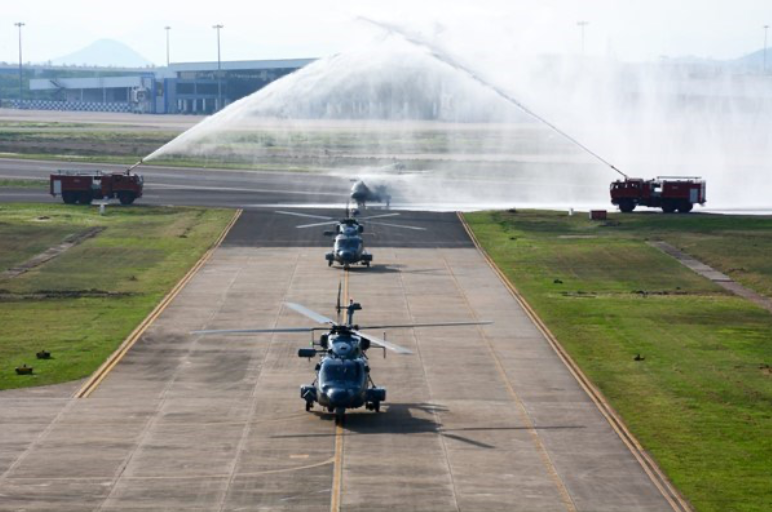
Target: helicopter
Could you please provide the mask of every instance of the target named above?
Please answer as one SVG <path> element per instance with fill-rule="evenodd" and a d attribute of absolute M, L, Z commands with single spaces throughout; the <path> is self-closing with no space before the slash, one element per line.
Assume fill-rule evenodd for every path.
<path fill-rule="evenodd" d="M 369 268 L 373 260 L 373 256 L 365 249 L 363 237 L 364 226 L 360 221 L 367 220 L 370 224 L 422 231 L 426 228 L 383 222 L 370 222 L 370 220 L 398 216 L 400 213 L 390 213 L 366 217 L 354 218 L 351 211 L 347 205 L 345 218 L 337 219 L 333 217 L 314 215 L 296 212 L 276 211 L 281 214 L 319 219 L 323 219 L 326 221 L 296 226 L 298 229 L 323 226 L 334 224 L 335 230 L 324 231 L 324 235 L 334 237 L 333 250 L 324 255 L 330 267 L 336 262 L 348 269 L 352 265 L 361 264 Z"/>
<path fill-rule="evenodd" d="M 350 191 L 350 199 L 357 204 L 358 210 L 365 210 L 368 202 L 373 203 L 385 203 L 387 210 L 390 206 L 391 200 L 391 196 L 384 185 L 376 186 L 371 188 L 361 179 L 352 180 L 353 184 Z"/>
<path fill-rule="evenodd" d="M 298 357 L 310 359 L 320 355 L 320 360 L 315 366 L 316 377 L 312 383 L 300 386 L 300 398 L 304 400 L 306 412 L 311 411 L 316 403 L 341 420 L 347 409 L 355 409 L 364 406 L 368 410 L 378 413 L 382 402 L 386 401 L 386 388 L 376 386 L 372 378 L 367 351 L 374 346 L 383 348 L 385 358 L 386 349 L 402 355 L 413 354 L 410 350 L 363 332 L 359 329 L 386 329 L 486 325 L 493 322 L 453 322 L 360 326 L 354 324 L 354 313 L 362 309 L 361 305 L 351 300 L 345 308 L 341 306 L 341 289 L 339 284 L 337 307 L 338 320 L 334 321 L 297 303 L 284 303 L 289 308 L 324 326 L 263 329 L 209 330 L 193 331 L 194 335 L 231 334 L 247 334 L 328 331 L 320 336 L 319 341 L 312 341 L 311 348 L 298 349 Z M 346 323 L 340 323 L 340 315 L 345 309 Z"/>

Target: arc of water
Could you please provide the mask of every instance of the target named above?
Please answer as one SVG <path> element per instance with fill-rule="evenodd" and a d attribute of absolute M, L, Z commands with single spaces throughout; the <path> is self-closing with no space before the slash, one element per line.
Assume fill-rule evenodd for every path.
<path fill-rule="evenodd" d="M 464 74 L 482 86 L 492 91 L 506 101 L 514 105 L 528 115 L 536 119 L 604 164 L 627 179 L 628 176 L 609 161 L 545 118 L 535 112 L 518 100 L 498 87 L 486 81 L 470 69 L 459 63 L 431 44 L 408 34 L 398 27 L 364 17 L 358 17 L 361 21 L 371 24 L 388 33 L 400 37 L 409 43 L 427 50 L 431 56 L 448 66 Z"/>

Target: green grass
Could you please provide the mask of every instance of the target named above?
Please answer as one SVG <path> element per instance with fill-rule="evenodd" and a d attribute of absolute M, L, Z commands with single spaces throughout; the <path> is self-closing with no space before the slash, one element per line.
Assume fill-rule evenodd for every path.
<path fill-rule="evenodd" d="M 645 243 L 656 238 L 670 242 L 724 270 L 743 267 L 742 276 L 752 276 L 757 289 L 764 290 L 772 278 L 768 259 L 772 219 L 691 215 L 618 215 L 608 224 L 590 222 L 582 216 L 538 212 L 468 214 L 466 218 L 488 253 L 533 306 L 574 359 L 622 415 L 629 427 L 677 486 L 699 511 L 768 511 L 772 500 L 772 382 L 769 366 L 772 362 L 772 314 L 721 289 Z M 646 358 L 642 363 L 632 360 L 639 353 Z"/>
<path fill-rule="evenodd" d="M 0 123 L 0 130 L 7 129 L 30 129 L 34 130 L 43 129 L 62 129 L 87 128 L 94 125 L 83 123 L 59 122 L 47 121 L 16 121 L 2 120 Z"/>
<path fill-rule="evenodd" d="M 37 268 L 15 278 L 0 278 L 0 389 L 57 383 L 85 377 L 93 372 L 213 243 L 232 216 L 233 211 L 133 206 L 108 208 L 108 215 L 100 216 L 95 206 L 27 205 L 0 205 L 0 271 L 22 262 L 73 234 L 98 226 L 106 228 L 101 233 Z M 13 368 L 25 363 L 36 367 L 34 376 L 16 376 Z M 43 348 L 53 353 L 52 360 L 35 360 L 35 353 Z"/>

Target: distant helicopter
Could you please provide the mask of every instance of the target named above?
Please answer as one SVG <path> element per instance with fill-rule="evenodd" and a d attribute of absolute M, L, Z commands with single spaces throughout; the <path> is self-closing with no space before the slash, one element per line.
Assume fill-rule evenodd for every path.
<path fill-rule="evenodd" d="M 361 179 L 351 180 L 355 183 L 351 186 L 350 199 L 357 204 L 357 207 L 359 211 L 366 209 L 367 203 L 385 203 L 386 208 L 390 208 L 391 196 L 384 185 L 375 186 L 371 188 Z"/>
<path fill-rule="evenodd" d="M 359 326 L 354 324 L 354 313 L 363 307 L 352 300 L 345 308 L 341 306 L 341 291 L 339 285 L 337 306 L 338 322 L 296 303 L 285 303 L 288 307 L 325 327 L 304 327 L 261 329 L 212 330 L 193 331 L 197 335 L 228 334 L 245 334 L 329 331 L 321 335 L 318 342 L 312 340 L 312 348 L 302 348 L 298 350 L 298 357 L 311 359 L 318 355 L 322 357 L 315 367 L 316 377 L 312 384 L 300 386 L 300 396 L 305 402 L 306 411 L 310 411 L 316 402 L 339 418 L 343 417 L 346 410 L 365 406 L 367 410 L 379 412 L 381 403 L 386 400 L 386 389 L 375 385 L 371 376 L 369 362 L 366 352 L 374 345 L 387 350 L 400 354 L 413 354 L 410 350 L 363 332 L 359 329 L 386 329 L 486 325 L 492 322 L 449 322 L 391 325 Z M 346 323 L 339 323 L 342 310 L 346 310 Z"/>
<path fill-rule="evenodd" d="M 373 219 L 379 219 L 389 217 L 400 216 L 398 212 L 366 217 L 355 218 L 351 216 L 351 211 L 347 205 L 345 218 L 337 220 L 333 217 L 305 214 L 297 212 L 276 211 L 281 214 L 320 219 L 325 219 L 325 222 L 314 223 L 296 226 L 300 229 L 304 228 L 324 226 L 335 224 L 335 229 L 331 231 L 325 231 L 324 236 L 334 236 L 333 250 L 327 253 L 325 257 L 330 267 L 336 262 L 348 269 L 352 265 L 361 264 L 368 268 L 373 260 L 373 255 L 366 250 L 363 238 L 364 226 L 360 221 L 366 221 L 370 224 L 422 231 L 426 228 L 381 222 L 369 222 Z"/>

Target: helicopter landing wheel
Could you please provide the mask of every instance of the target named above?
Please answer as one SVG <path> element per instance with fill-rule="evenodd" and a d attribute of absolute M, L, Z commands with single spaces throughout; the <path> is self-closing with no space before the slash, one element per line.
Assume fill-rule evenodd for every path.
<path fill-rule="evenodd" d="M 332 261 L 330 260 L 328 260 L 328 267 L 331 267 L 332 265 Z"/>
<path fill-rule="evenodd" d="M 380 411 L 380 403 L 379 401 L 373 403 L 373 408 L 374 412 L 379 413 Z"/>
<path fill-rule="evenodd" d="M 306 401 L 305 408 L 306 412 L 310 412 L 313 407 L 313 402 L 309 401 Z"/>
<path fill-rule="evenodd" d="M 370 262 L 365 262 L 365 266 L 366 268 L 370 268 Z"/>

